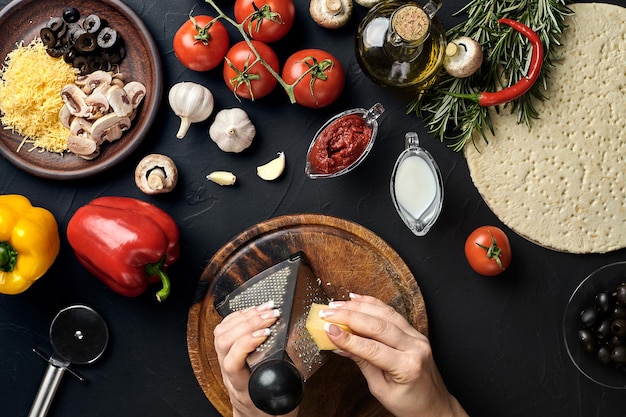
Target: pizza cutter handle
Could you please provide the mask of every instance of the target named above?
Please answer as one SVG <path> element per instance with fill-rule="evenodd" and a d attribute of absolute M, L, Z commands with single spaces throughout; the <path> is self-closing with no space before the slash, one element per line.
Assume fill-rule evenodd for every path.
<path fill-rule="evenodd" d="M 51 360 L 48 365 L 43 379 L 29 413 L 27 417 L 45 417 L 47 413 L 60 382 L 66 368 L 61 364 L 56 364 Z"/>

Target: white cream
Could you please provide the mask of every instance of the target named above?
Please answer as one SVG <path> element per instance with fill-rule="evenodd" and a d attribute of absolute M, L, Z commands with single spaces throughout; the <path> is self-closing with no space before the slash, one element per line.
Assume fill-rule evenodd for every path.
<path fill-rule="evenodd" d="M 435 198 L 437 193 L 437 186 L 436 179 L 428 163 L 418 156 L 410 156 L 402 161 L 397 170 L 394 185 L 394 190 L 397 202 L 406 211 L 415 219 L 419 219 L 429 207 Z"/>

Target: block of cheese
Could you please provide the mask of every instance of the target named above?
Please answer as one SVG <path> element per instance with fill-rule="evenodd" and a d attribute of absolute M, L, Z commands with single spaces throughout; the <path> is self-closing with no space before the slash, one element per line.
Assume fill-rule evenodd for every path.
<path fill-rule="evenodd" d="M 327 309 L 330 307 L 324 304 L 312 303 L 305 325 L 313 340 L 320 350 L 335 350 L 339 348 L 329 339 L 324 327 L 329 321 L 322 318 L 319 313 L 322 310 Z M 347 331 L 351 331 L 348 326 L 342 324 L 332 323 Z"/>

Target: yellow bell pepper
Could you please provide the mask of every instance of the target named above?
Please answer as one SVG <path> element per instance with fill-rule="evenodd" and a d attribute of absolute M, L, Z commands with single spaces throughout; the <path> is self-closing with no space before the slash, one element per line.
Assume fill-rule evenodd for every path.
<path fill-rule="evenodd" d="M 19 294 L 27 289 L 48 270 L 58 255 L 60 247 L 60 242 L 57 222 L 51 212 L 41 207 L 33 207 L 27 197 L 19 195 L 0 195 L 0 293 L 7 294 Z"/>

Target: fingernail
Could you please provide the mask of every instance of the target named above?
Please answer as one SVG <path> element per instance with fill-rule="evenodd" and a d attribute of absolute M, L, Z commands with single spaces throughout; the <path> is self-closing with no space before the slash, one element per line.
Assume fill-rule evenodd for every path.
<path fill-rule="evenodd" d="M 332 301 L 328 304 L 329 308 L 338 308 L 344 305 L 346 303 L 342 301 Z"/>
<path fill-rule="evenodd" d="M 328 322 L 324 324 L 324 329 L 328 334 L 333 336 L 337 336 L 341 335 L 342 331 L 339 327 L 329 322 Z"/>
<path fill-rule="evenodd" d="M 271 330 L 268 328 L 264 328 L 266 329 L 261 329 L 253 332 L 251 336 L 256 338 L 259 337 L 266 337 L 270 335 L 271 334 Z"/>
<path fill-rule="evenodd" d="M 274 301 L 272 300 L 270 300 L 256 307 L 257 311 L 265 311 L 274 308 Z"/>
<path fill-rule="evenodd" d="M 280 316 L 280 310 L 278 309 L 274 309 L 272 310 L 262 314 L 261 317 L 262 319 L 266 319 L 275 318 Z"/>
<path fill-rule="evenodd" d="M 319 311 L 319 317 L 323 318 L 331 316 L 335 313 L 334 311 L 326 309 L 324 309 Z"/>
<path fill-rule="evenodd" d="M 362 297 L 361 295 L 354 293 L 349 293 L 349 298 L 353 299 L 357 299 Z"/>

